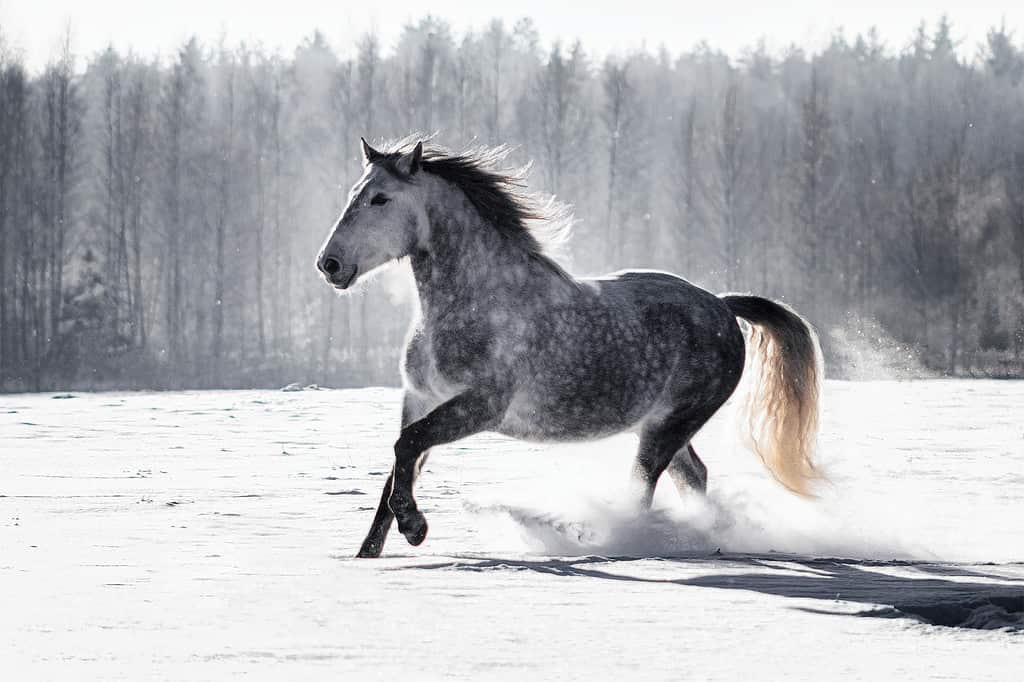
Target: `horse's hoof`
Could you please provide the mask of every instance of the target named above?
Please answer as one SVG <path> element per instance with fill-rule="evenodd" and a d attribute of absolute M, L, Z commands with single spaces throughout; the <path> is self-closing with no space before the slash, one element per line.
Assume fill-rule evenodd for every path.
<path fill-rule="evenodd" d="M 382 552 L 382 546 L 373 544 L 364 544 L 360 549 L 355 558 L 379 558 Z"/>
<path fill-rule="evenodd" d="M 416 546 L 421 545 L 427 534 L 428 526 L 424 516 L 421 513 L 417 512 L 399 521 L 398 526 L 400 531 L 411 545 Z"/>

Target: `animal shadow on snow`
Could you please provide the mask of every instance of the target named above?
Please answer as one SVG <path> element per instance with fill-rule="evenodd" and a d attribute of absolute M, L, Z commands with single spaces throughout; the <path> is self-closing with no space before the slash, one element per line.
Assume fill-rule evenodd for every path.
<path fill-rule="evenodd" d="M 683 564 L 689 569 L 706 567 L 713 572 L 693 577 L 661 579 L 629 575 L 610 570 L 641 559 L 629 558 L 583 557 L 574 559 L 520 560 L 497 558 L 476 558 L 400 567 L 394 570 L 449 570 L 483 572 L 495 570 L 524 570 L 560 577 L 626 581 L 744 591 L 794 598 L 852 602 L 870 605 L 869 609 L 854 613 L 797 607 L 811 613 L 883 618 L 906 618 L 934 626 L 1015 632 L 1024 632 L 1024 581 L 955 564 L 935 564 L 906 561 L 880 561 L 812 558 L 778 555 L 746 556 L 653 560 Z M 915 571 L 920 576 L 894 575 L 882 571 L 887 568 Z"/>

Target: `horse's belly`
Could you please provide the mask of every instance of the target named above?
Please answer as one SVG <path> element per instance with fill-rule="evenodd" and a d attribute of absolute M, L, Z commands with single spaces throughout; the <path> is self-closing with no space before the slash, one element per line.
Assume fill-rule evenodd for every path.
<path fill-rule="evenodd" d="M 626 401 L 621 399 L 587 400 L 574 396 L 559 400 L 549 396 L 535 396 L 528 394 L 518 394 L 511 402 L 497 430 L 501 434 L 525 440 L 540 441 L 586 441 L 609 436 L 634 429 L 646 415 L 654 402 L 653 398 Z"/>
<path fill-rule="evenodd" d="M 552 421 L 512 414 L 507 414 L 496 431 L 502 435 L 526 441 L 545 442 L 566 442 L 594 440 L 631 430 L 635 427 L 635 423 L 600 424 L 585 420 L 577 420 L 570 422 L 563 420 Z"/>

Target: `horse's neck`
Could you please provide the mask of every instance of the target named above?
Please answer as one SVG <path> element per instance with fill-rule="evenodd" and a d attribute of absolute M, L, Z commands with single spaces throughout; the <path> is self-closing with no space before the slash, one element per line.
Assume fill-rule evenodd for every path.
<path fill-rule="evenodd" d="M 428 207 L 430 223 L 430 236 L 426 247 L 412 255 L 411 262 L 420 300 L 421 313 L 426 320 L 443 318 L 454 312 L 474 314 L 487 311 L 491 305 L 502 304 L 504 297 L 522 295 L 522 289 L 536 277 L 536 265 L 526 252 L 509 243 L 491 225 L 485 224 L 468 202 L 449 199 Z"/>

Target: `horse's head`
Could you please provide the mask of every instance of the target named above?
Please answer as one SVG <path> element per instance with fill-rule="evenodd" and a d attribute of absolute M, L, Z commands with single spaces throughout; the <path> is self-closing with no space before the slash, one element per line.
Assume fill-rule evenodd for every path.
<path fill-rule="evenodd" d="M 348 203 L 320 252 L 316 264 L 331 285 L 338 289 L 347 289 L 359 278 L 379 267 L 413 252 L 421 242 L 428 225 L 420 171 L 422 159 L 422 143 L 418 143 L 412 151 L 403 154 L 378 152 L 363 140 L 364 172 L 351 190 Z"/>

